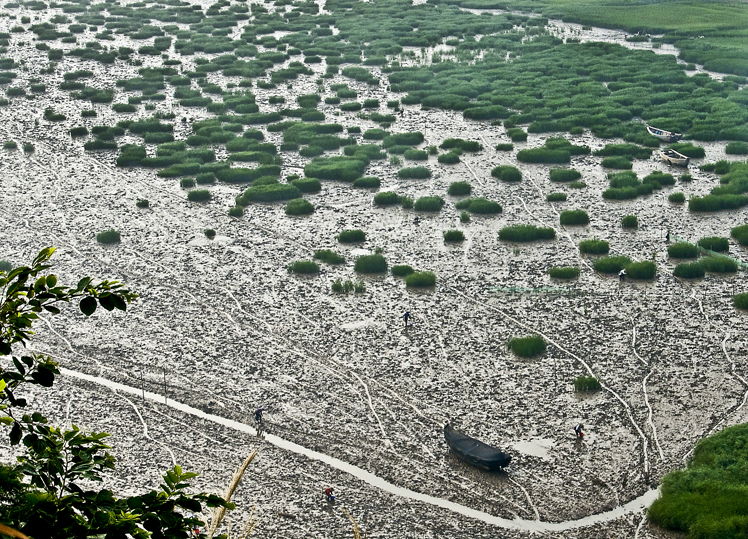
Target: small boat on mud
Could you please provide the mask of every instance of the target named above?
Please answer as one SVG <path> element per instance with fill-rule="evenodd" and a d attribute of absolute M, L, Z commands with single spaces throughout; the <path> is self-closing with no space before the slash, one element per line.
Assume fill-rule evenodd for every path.
<path fill-rule="evenodd" d="M 662 160 L 669 165 L 674 165 L 678 166 L 687 167 L 689 163 L 690 158 L 672 149 L 668 149 L 666 150 L 661 150 L 659 154 Z"/>
<path fill-rule="evenodd" d="M 497 471 L 507 466 L 511 460 L 511 456 L 495 448 L 462 433 L 453 428 L 448 422 L 444 428 L 444 436 L 447 444 L 451 451 L 471 465 L 491 471 Z"/>
<path fill-rule="evenodd" d="M 647 125 L 646 128 L 650 135 L 654 136 L 660 140 L 667 142 L 676 142 L 681 139 L 683 135 L 681 134 L 663 130 L 651 127 Z"/>

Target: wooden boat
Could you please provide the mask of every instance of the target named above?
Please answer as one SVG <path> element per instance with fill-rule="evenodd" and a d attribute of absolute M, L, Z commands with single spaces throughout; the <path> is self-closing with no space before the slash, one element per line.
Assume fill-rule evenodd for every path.
<path fill-rule="evenodd" d="M 661 150 L 659 154 L 662 160 L 669 165 L 674 165 L 678 166 L 687 167 L 689 163 L 690 158 L 672 149 L 668 149 L 666 150 Z"/>
<path fill-rule="evenodd" d="M 646 128 L 650 135 L 654 136 L 660 140 L 667 142 L 676 142 L 681 139 L 683 135 L 681 134 L 663 130 L 651 127 L 647 125 Z"/>
<path fill-rule="evenodd" d="M 456 430 L 448 422 L 444 428 L 444 436 L 447 444 L 451 451 L 471 465 L 491 471 L 497 471 L 507 466 L 511 460 L 511 456 L 505 453 L 500 450 L 468 436 Z"/>

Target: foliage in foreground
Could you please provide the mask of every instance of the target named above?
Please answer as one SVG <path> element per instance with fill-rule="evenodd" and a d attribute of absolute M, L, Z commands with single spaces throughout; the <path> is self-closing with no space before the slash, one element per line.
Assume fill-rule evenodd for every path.
<path fill-rule="evenodd" d="M 507 344 L 514 354 L 520 357 L 533 357 L 545 352 L 547 346 L 543 338 L 538 335 L 530 335 L 532 336 L 512 338 Z"/>
<path fill-rule="evenodd" d="M 743 537 L 748 523 L 748 499 L 744 494 L 748 488 L 745 468 L 748 461 L 748 423 L 727 428 L 698 442 L 692 458 L 686 469 L 673 472 L 663 478 L 660 497 L 648 509 L 648 518 L 657 525 L 670 530 L 685 532 L 689 538 L 717 539 Z"/>
<path fill-rule="evenodd" d="M 1 305 L 0 312 L 0 355 L 13 355 L 11 362 L 0 368 L 0 423 L 7 429 L 10 445 L 18 447 L 20 454 L 18 465 L 0 465 L 0 521 L 30 536 L 57 539 L 76 537 L 132 537 L 136 539 L 186 537 L 195 527 L 204 528 L 204 523 L 198 518 L 185 515 L 202 512 L 202 506 L 234 508 L 232 504 L 214 495 L 188 493 L 190 480 L 198 474 L 184 472 L 178 465 L 167 471 L 159 490 L 119 499 L 109 489 L 84 490 L 77 485 L 94 485 L 108 471 L 114 469 L 115 461 L 104 441 L 106 433 L 87 433 L 74 426 L 69 429 L 56 428 L 41 414 L 32 410 L 23 395 L 24 388 L 30 385 L 52 387 L 59 372 L 58 365 L 49 356 L 29 352 L 17 358 L 13 353 L 12 345 L 25 345 L 33 333 L 32 326 L 42 312 L 53 316 L 60 313 L 60 306 L 76 301 L 84 315 L 91 316 L 99 306 L 109 311 L 116 309 L 124 311 L 137 296 L 114 280 L 94 284 L 90 277 L 82 278 L 74 288 L 59 284 L 55 275 L 49 273 L 49 261 L 55 249 L 46 247 L 29 266 L 20 266 L 0 275 Z"/>

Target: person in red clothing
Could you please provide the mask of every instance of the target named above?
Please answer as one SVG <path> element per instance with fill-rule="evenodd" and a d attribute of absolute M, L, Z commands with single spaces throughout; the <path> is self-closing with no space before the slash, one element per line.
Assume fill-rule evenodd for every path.
<path fill-rule="evenodd" d="M 326 500 L 331 503 L 335 501 L 335 495 L 332 487 L 327 487 L 324 492 L 325 492 Z"/>
<path fill-rule="evenodd" d="M 584 434 L 582 430 L 583 426 L 580 422 L 574 429 L 576 436 L 578 440 L 582 440 L 584 436 Z"/>

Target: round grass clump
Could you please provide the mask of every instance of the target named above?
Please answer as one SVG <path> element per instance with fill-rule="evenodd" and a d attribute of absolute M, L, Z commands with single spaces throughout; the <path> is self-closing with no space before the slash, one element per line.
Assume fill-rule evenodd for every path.
<path fill-rule="evenodd" d="M 337 253 L 328 249 L 323 250 L 316 250 L 314 253 L 314 258 L 333 265 L 342 264 L 345 262 L 345 258 Z"/>
<path fill-rule="evenodd" d="M 482 198 L 476 198 L 470 199 L 466 209 L 471 213 L 487 215 L 501 213 L 503 209 L 499 202 L 491 201 L 481 197 Z M 462 207 L 457 209 L 463 209 Z"/>
<path fill-rule="evenodd" d="M 656 264 L 651 261 L 642 261 L 640 262 L 635 262 L 628 264 L 625 268 L 627 277 L 638 280 L 649 280 L 654 278 L 656 271 Z"/>
<path fill-rule="evenodd" d="M 382 206 L 391 205 L 400 203 L 401 197 L 397 193 L 389 191 L 390 192 L 383 192 L 377 193 L 374 197 L 374 204 Z"/>
<path fill-rule="evenodd" d="M 622 218 L 622 228 L 638 228 L 638 217 L 635 215 L 627 215 Z"/>
<path fill-rule="evenodd" d="M 459 230 L 449 230 L 443 232 L 444 242 L 460 242 L 464 241 L 465 237 L 463 232 Z"/>
<path fill-rule="evenodd" d="M 401 277 L 405 277 L 409 275 L 414 273 L 414 269 L 408 265 L 394 265 L 391 269 L 391 273 L 395 276 Z"/>
<path fill-rule="evenodd" d="M 594 261 L 593 266 L 596 272 L 608 274 L 618 273 L 632 262 L 629 257 L 623 256 L 609 256 L 600 258 Z"/>
<path fill-rule="evenodd" d="M 193 178 L 184 178 L 180 179 L 180 187 L 184 189 L 191 188 L 195 186 L 195 179 Z"/>
<path fill-rule="evenodd" d="M 553 182 L 558 182 L 562 183 L 571 182 L 577 180 L 581 177 L 581 173 L 574 169 L 555 168 L 550 170 L 550 180 Z"/>
<path fill-rule="evenodd" d="M 632 169 L 633 165 L 630 160 L 623 156 L 611 156 L 603 158 L 601 165 L 606 168 L 616 169 L 621 170 L 628 170 Z"/>
<path fill-rule="evenodd" d="M 428 161 L 428 152 L 423 150 L 418 150 L 409 148 L 404 151 L 403 156 L 405 159 L 417 161 Z"/>
<path fill-rule="evenodd" d="M 705 275 L 705 270 L 702 264 L 698 263 L 679 263 L 674 269 L 673 273 L 675 277 L 690 279 L 703 278 Z"/>
<path fill-rule="evenodd" d="M 441 210 L 445 202 L 441 197 L 437 196 L 424 196 L 416 200 L 414 206 L 415 211 L 419 211 L 436 212 Z"/>
<path fill-rule="evenodd" d="M 668 256 L 672 258 L 687 259 L 693 259 L 698 258 L 699 254 L 698 247 L 692 244 L 684 242 L 679 242 L 668 246 L 667 250 L 668 252 Z"/>
<path fill-rule="evenodd" d="M 567 199 L 567 195 L 566 193 L 558 192 L 553 192 L 555 193 L 550 193 L 546 196 L 546 200 L 549 202 L 565 202 Z"/>
<path fill-rule="evenodd" d="M 365 231 L 358 229 L 347 229 L 340 232 L 336 237 L 337 241 L 340 243 L 357 243 L 365 241 Z"/>
<path fill-rule="evenodd" d="M 303 198 L 298 198 L 289 200 L 285 208 L 286 215 L 305 215 L 310 214 L 314 212 L 314 206 L 310 202 Z"/>
<path fill-rule="evenodd" d="M 572 279 L 577 278 L 580 274 L 580 268 L 575 266 L 565 266 L 561 267 L 553 267 L 548 270 L 549 276 L 556 279 Z"/>
<path fill-rule="evenodd" d="M 535 163 L 562 164 L 569 163 L 571 155 L 568 150 L 559 149 L 537 148 L 532 149 L 526 149 L 520 150 L 517 154 L 517 158 L 520 162 Z"/>
<path fill-rule="evenodd" d="M 119 243 L 121 239 L 120 233 L 114 229 L 110 229 L 101 232 L 96 235 L 96 239 L 98 243 L 106 244 Z"/>
<path fill-rule="evenodd" d="M 566 210 L 560 213 L 560 224 L 566 226 L 586 225 L 589 224 L 589 217 L 586 211 L 582 210 Z"/>
<path fill-rule="evenodd" d="M 234 217 L 242 217 L 244 212 L 243 207 L 239 205 L 238 205 L 229 209 L 228 214 L 229 216 Z"/>
<path fill-rule="evenodd" d="M 138 199 L 136 202 L 136 207 L 143 209 L 148 208 L 149 208 L 149 201 L 146 199 Z"/>
<path fill-rule="evenodd" d="M 364 177 L 356 179 L 353 183 L 353 187 L 362 188 L 379 188 L 381 184 L 381 180 L 376 177 Z"/>
<path fill-rule="evenodd" d="M 705 249 L 717 252 L 729 252 L 729 242 L 728 238 L 722 237 L 706 237 L 698 240 L 697 245 Z"/>
<path fill-rule="evenodd" d="M 455 164 L 460 162 L 460 158 L 458 154 L 453 152 L 449 152 L 442 154 L 438 155 L 437 161 L 442 164 Z"/>
<path fill-rule="evenodd" d="M 418 271 L 406 276 L 405 281 L 406 287 L 414 287 L 419 288 L 426 287 L 430 287 L 434 286 L 436 281 L 436 277 L 433 272 L 425 271 Z"/>
<path fill-rule="evenodd" d="M 582 181 L 574 181 L 570 183 L 567 185 L 571 188 L 576 189 L 581 189 L 587 187 L 586 183 Z"/>
<path fill-rule="evenodd" d="M 302 260 L 293 262 L 287 269 L 290 272 L 301 274 L 314 274 L 319 273 L 320 267 L 316 262 L 312 261 Z"/>
<path fill-rule="evenodd" d="M 495 146 L 495 150 L 498 151 L 511 151 L 514 149 L 514 145 L 511 143 L 500 143 Z"/>
<path fill-rule="evenodd" d="M 742 309 L 748 309 L 748 293 L 742 293 L 736 294 L 733 298 L 733 304 L 735 308 Z"/>
<path fill-rule="evenodd" d="M 7 150 L 14 150 L 18 147 L 16 142 L 11 140 L 12 141 L 7 141 L 3 143 L 3 148 Z"/>
<path fill-rule="evenodd" d="M 270 202 L 295 199 L 301 197 L 301 193 L 294 185 L 273 183 L 264 185 L 253 185 L 244 191 L 244 192 L 239 198 L 240 205 L 247 205 L 251 202 Z"/>
<path fill-rule="evenodd" d="M 710 256 L 701 259 L 700 263 L 707 272 L 718 273 L 735 273 L 738 269 L 737 263 L 733 260 L 724 256 Z"/>
<path fill-rule="evenodd" d="M 403 168 L 398 171 L 398 176 L 403 179 L 425 179 L 431 177 L 431 172 L 427 167 L 407 167 Z"/>
<path fill-rule="evenodd" d="M 671 193 L 668 197 L 668 200 L 673 203 L 676 203 L 681 204 L 685 202 L 685 195 L 681 192 L 673 192 L 675 193 Z"/>
<path fill-rule="evenodd" d="M 468 211 L 462 211 L 460 214 L 460 220 L 462 223 L 466 223 L 470 222 L 471 219 L 470 214 Z"/>
<path fill-rule="evenodd" d="M 202 202 L 210 200 L 212 197 L 211 191 L 202 189 L 203 190 L 193 190 L 187 193 L 187 197 L 189 201 L 196 202 Z"/>
<path fill-rule="evenodd" d="M 298 188 L 300 192 L 307 193 L 317 193 L 321 191 L 321 183 L 318 179 L 312 178 L 303 178 L 299 179 L 295 179 L 290 182 L 292 185 Z"/>
<path fill-rule="evenodd" d="M 601 255 L 608 254 L 609 250 L 609 242 L 604 240 L 593 239 L 591 240 L 585 240 L 580 242 L 579 248 L 581 253 L 590 254 Z"/>
<path fill-rule="evenodd" d="M 470 183 L 463 181 L 457 182 L 452 182 L 448 189 L 448 194 L 452 196 L 461 196 L 468 195 L 472 192 L 472 187 Z"/>
<path fill-rule="evenodd" d="M 540 335 L 532 335 L 530 336 L 513 338 L 508 342 L 508 346 L 514 354 L 520 357 L 527 358 L 537 356 L 545 352 L 547 348 L 546 342 L 544 340 Z"/>
<path fill-rule="evenodd" d="M 363 255 L 356 258 L 354 265 L 354 271 L 361 273 L 385 273 L 387 270 L 387 263 L 385 257 L 379 254 L 373 254 L 371 255 Z"/>
<path fill-rule="evenodd" d="M 725 149 L 725 153 L 730 154 L 740 155 L 744 155 L 748 154 L 748 142 L 740 141 L 732 141 L 727 144 Z"/>
<path fill-rule="evenodd" d="M 520 171 L 515 167 L 508 165 L 499 165 L 501 166 L 494 167 L 491 172 L 492 176 L 506 182 L 516 182 L 521 181 L 522 176 Z"/>
<path fill-rule="evenodd" d="M 555 239 L 556 233 L 553 228 L 540 228 L 533 225 L 516 225 L 502 228 L 499 233 L 499 239 L 503 241 L 522 242 L 530 242 L 534 241 Z"/>
<path fill-rule="evenodd" d="M 731 229 L 731 236 L 739 242 L 743 246 L 748 246 L 748 224 L 744 225 L 740 225 Z"/>
<path fill-rule="evenodd" d="M 601 389 L 601 385 L 598 379 L 594 377 L 588 376 L 581 376 L 574 378 L 573 383 L 576 392 L 589 392 L 598 391 Z"/>

